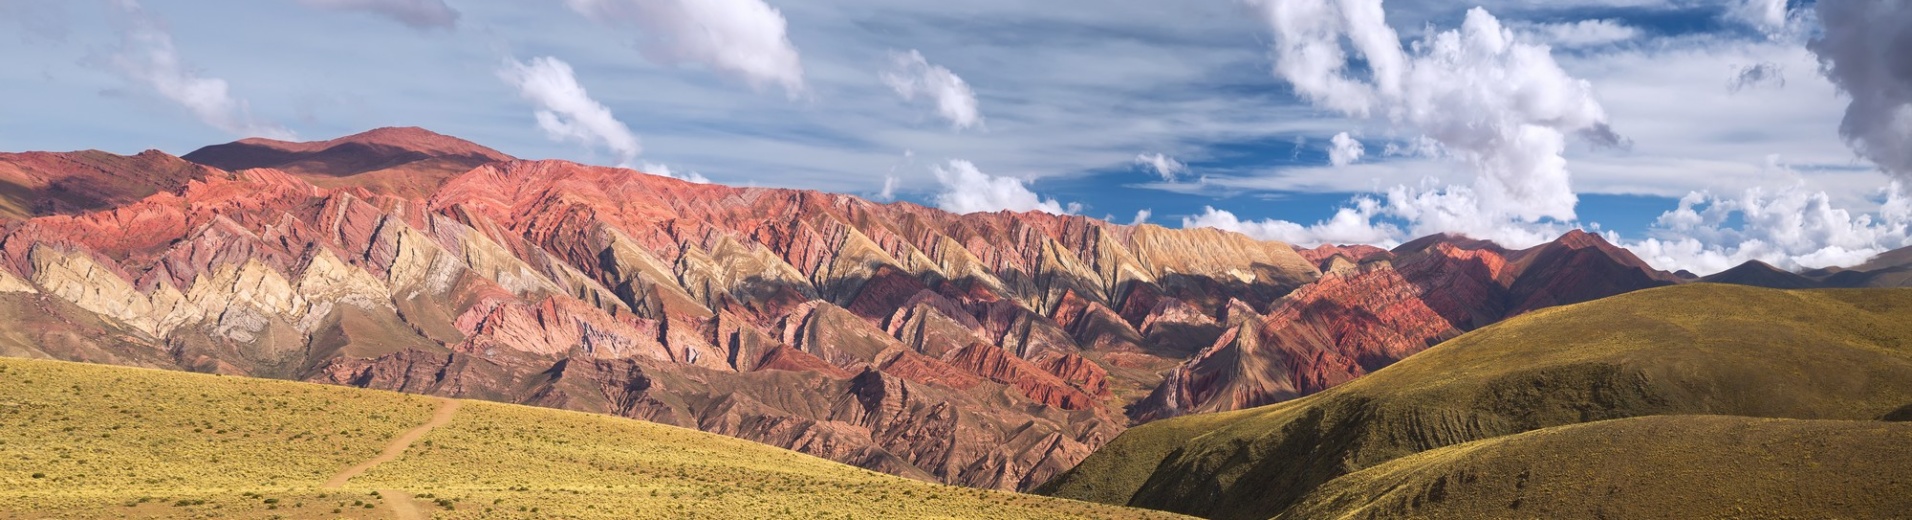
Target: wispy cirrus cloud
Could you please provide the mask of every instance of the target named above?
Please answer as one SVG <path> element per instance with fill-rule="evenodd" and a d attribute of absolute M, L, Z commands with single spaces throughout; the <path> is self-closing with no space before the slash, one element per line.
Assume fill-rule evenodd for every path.
<path fill-rule="evenodd" d="M 1513 25 L 1518 34 L 1528 39 L 1557 48 L 1573 49 L 1615 44 L 1641 38 L 1644 33 L 1639 29 L 1616 20 L 1606 19 L 1596 19 L 1571 22 L 1551 23 L 1526 23 Z"/>
<path fill-rule="evenodd" d="M 140 86 L 185 109 L 203 123 L 238 136 L 283 139 L 297 138 L 293 132 L 279 125 L 255 119 L 247 102 L 232 95 L 228 82 L 221 78 L 205 76 L 185 64 L 163 19 L 148 10 L 136 0 L 113 0 L 110 4 L 121 27 L 119 47 L 104 61 L 107 67 L 126 81 Z"/>
<path fill-rule="evenodd" d="M 302 4 L 317 8 L 347 11 L 361 11 L 385 17 L 415 29 L 425 30 L 442 29 L 449 30 L 455 28 L 460 17 L 460 13 L 441 0 L 299 0 Z"/>

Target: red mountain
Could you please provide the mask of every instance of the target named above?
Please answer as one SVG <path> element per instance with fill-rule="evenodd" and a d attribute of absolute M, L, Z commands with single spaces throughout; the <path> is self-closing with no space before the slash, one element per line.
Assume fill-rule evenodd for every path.
<path fill-rule="evenodd" d="M 211 170 L 156 150 L 150 150 L 134 156 L 121 156 L 95 150 L 61 153 L 38 152 L 16 153 L 0 153 L 0 219 L 21 219 L 40 215 L 71 214 L 119 206 L 162 192 L 171 192 L 184 187 L 185 183 L 211 175 Z"/>
<path fill-rule="evenodd" d="M 1136 420 L 1257 405 L 1303 395 L 1358 377 L 1465 330 L 1527 310 L 1657 284 L 1665 277 L 1591 235 L 1574 234 L 1540 248 L 1514 252 L 1446 236 L 1385 252 L 1352 247 L 1318 258 L 1346 263 L 1328 273 L 1289 246 L 1209 229 L 1175 230 L 1037 213 L 954 214 L 905 203 L 879 205 L 841 194 L 695 184 L 623 170 L 552 161 L 517 161 L 479 146 L 415 129 L 386 129 L 319 144 L 251 140 L 194 151 L 199 167 L 153 152 L 129 159 L 98 154 L 84 204 L 21 212 L 0 229 L 0 313 L 15 326 L 0 336 L 0 355 L 42 357 L 304 380 L 611 413 L 739 436 L 901 475 L 981 487 L 1027 489 L 1070 467 Z M 50 172 L 45 154 L 0 155 L 0 172 Z"/>
<path fill-rule="evenodd" d="M 368 187 L 390 195 L 415 198 L 426 198 L 450 178 L 483 164 L 514 160 L 511 156 L 471 142 L 413 127 L 383 128 L 328 141 L 297 143 L 252 137 L 232 143 L 205 147 L 182 157 L 188 161 L 230 171 L 258 168 L 270 168 L 285 171 L 323 188 Z"/>
<path fill-rule="evenodd" d="M 1352 249 L 1364 262 L 1355 266 L 1346 249 L 1329 246 L 1303 252 L 1304 256 L 1321 259 L 1324 277 L 1276 302 L 1268 314 L 1231 319 L 1222 339 L 1171 372 L 1162 386 L 1129 411 L 1138 420 L 1154 420 L 1183 414 L 1235 410 L 1271 404 L 1319 392 L 1377 370 L 1467 331 L 1539 308 L 1580 302 L 1678 282 L 1672 275 L 1651 269 L 1633 254 L 1594 235 L 1575 230 L 1550 243 L 1514 252 L 1488 242 L 1452 236 L 1433 236 L 1407 243 L 1391 251 Z"/>

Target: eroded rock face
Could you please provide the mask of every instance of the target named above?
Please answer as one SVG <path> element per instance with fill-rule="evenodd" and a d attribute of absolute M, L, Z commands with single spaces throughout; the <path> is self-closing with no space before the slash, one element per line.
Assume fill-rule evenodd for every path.
<path fill-rule="evenodd" d="M 1634 287 L 1656 278 L 1594 238 L 1573 237 L 1550 249 L 1511 253 L 1456 239 L 1393 252 L 1344 247 L 1318 261 L 1286 245 L 1213 230 L 1120 226 L 1082 217 L 1010 212 L 958 215 L 904 203 L 879 205 L 845 195 L 695 184 L 623 170 L 552 161 L 517 161 L 469 143 L 414 129 L 391 129 L 320 143 L 242 142 L 195 152 L 195 160 L 257 168 L 231 172 L 150 153 L 131 158 L 87 156 L 102 179 L 135 178 L 139 189 L 46 210 L 21 210 L 0 229 L 0 312 L 21 314 L 22 332 L 0 336 L 0 353 L 293 379 L 609 413 L 738 436 L 909 477 L 982 487 L 1025 490 L 1070 467 L 1137 420 L 1258 405 L 1311 393 L 1360 376 L 1465 330 L 1524 310 Z M 48 171 L 44 155 L 0 155 L 0 172 Z"/>
<path fill-rule="evenodd" d="M 1271 404 L 1315 393 L 1375 371 L 1464 332 L 1539 308 L 1576 303 L 1677 282 L 1674 276 L 1651 269 L 1634 255 L 1591 234 L 1574 230 L 1554 242 L 1514 252 L 1489 243 L 1458 237 L 1434 236 L 1412 242 L 1392 251 L 1328 246 L 1303 252 L 1305 257 L 1318 258 L 1326 272 L 1319 281 L 1290 293 L 1257 320 L 1229 319 L 1226 331 L 1212 345 L 1169 373 L 1161 387 L 1131 409 L 1131 415 L 1142 422 L 1191 413 L 1227 411 Z"/>

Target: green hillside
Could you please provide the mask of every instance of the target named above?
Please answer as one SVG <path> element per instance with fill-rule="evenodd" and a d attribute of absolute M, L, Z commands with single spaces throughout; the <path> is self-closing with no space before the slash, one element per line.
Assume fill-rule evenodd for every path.
<path fill-rule="evenodd" d="M 859 518 L 1159 518 L 1173 515 L 1048 498 L 944 486 L 894 477 L 728 437 L 607 416 L 298 383 L 44 361 L 0 358 L 0 518 Z"/>
<path fill-rule="evenodd" d="M 1170 420 L 1134 428 L 1040 491 L 1056 496 L 1161 509 L 1220 518 L 1269 518 L 1283 513 L 1323 486 L 1350 474 L 1433 449 L 1551 427 L 1622 418 L 1661 415 L 1703 415 L 1836 420 L 1875 420 L 1902 411 L 1912 398 L 1912 290 L 1784 291 L 1710 284 L 1697 284 L 1644 291 L 1588 303 L 1539 311 L 1462 336 L 1361 379 L 1315 396 L 1264 408 Z M 1671 473 L 1646 473 L 1630 477 L 1651 480 Z M 1730 495 L 1711 495 L 1693 500 L 1734 500 Z M 1899 485 L 1912 492 L 1912 480 Z"/>

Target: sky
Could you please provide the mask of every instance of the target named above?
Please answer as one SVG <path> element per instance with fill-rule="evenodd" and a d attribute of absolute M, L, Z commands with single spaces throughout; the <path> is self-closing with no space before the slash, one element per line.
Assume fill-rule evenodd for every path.
<path fill-rule="evenodd" d="M 1891 44 L 1912 40 L 1912 0 L 1181 0 L 124 0 L 0 0 L 0 150 L 162 150 L 176 154 L 248 136 L 320 141 L 383 126 L 422 126 L 520 156 L 621 166 L 703 182 L 826 190 L 959 211 L 1046 211 L 1173 227 L 1210 226 L 1308 246 L 1323 243 L 1395 244 L 1436 232 L 1462 233 L 1525 248 L 1577 227 L 1602 233 L 1661 268 L 1710 273 L 1755 259 L 1795 270 L 1856 263 L 1907 244 L 1912 205 L 1897 183 L 1912 167 L 1912 69 Z"/>

